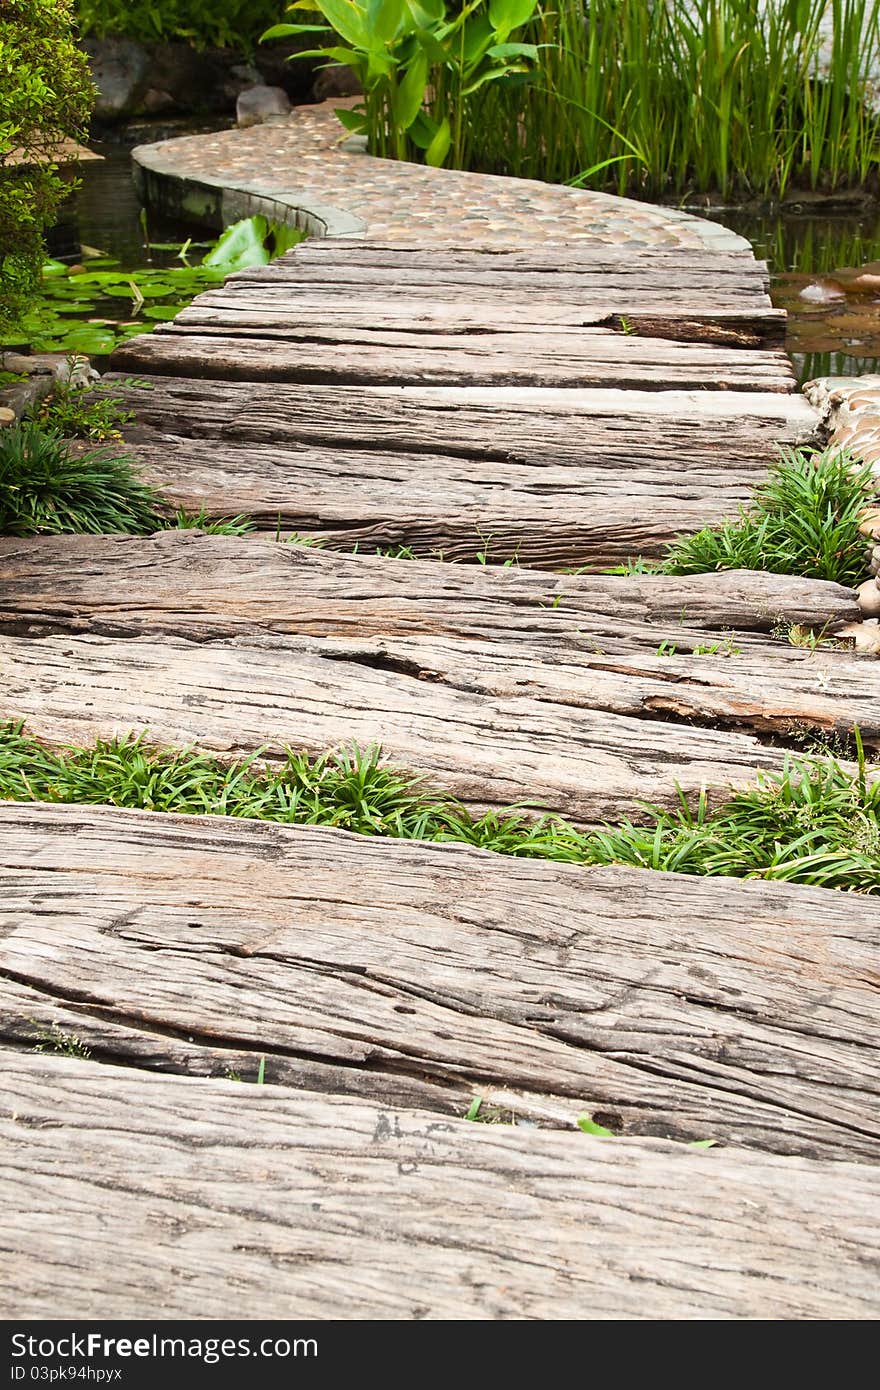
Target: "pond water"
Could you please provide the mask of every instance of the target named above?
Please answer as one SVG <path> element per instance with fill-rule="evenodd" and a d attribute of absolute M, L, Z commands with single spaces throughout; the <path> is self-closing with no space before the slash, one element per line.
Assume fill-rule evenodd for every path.
<path fill-rule="evenodd" d="M 180 122 L 174 124 L 146 122 L 129 125 L 117 137 L 89 141 L 89 148 L 101 158 L 81 163 L 78 172 L 80 186 L 65 206 L 59 223 L 49 235 L 49 251 L 54 258 L 67 259 L 78 256 L 80 243 L 103 251 L 118 260 L 123 268 L 135 270 L 151 265 L 172 264 L 173 255 L 148 250 L 141 223 L 141 206 L 132 177 L 131 148 L 138 143 L 150 143 L 177 135 L 201 133 L 229 127 L 230 123 Z M 193 228 L 165 220 L 152 213 L 148 219 L 149 241 L 178 242 L 193 234 Z"/>
<path fill-rule="evenodd" d="M 172 318 L 201 291 L 221 283 L 226 275 L 247 265 L 263 264 L 301 238 L 301 232 L 269 224 L 261 217 L 246 219 L 227 230 L 219 240 L 206 231 L 207 240 L 192 241 L 201 234 L 191 226 L 174 225 L 141 208 L 132 177 L 130 145 L 109 142 L 91 147 L 100 157 L 82 162 L 77 186 L 47 240 L 51 260 L 45 265 L 40 293 L 11 338 L 0 340 L 0 348 L 29 344 L 33 350 L 85 355 L 100 363 L 121 343 Z M 156 139 L 168 133 L 154 129 L 136 135 Z"/>
<path fill-rule="evenodd" d="M 758 257 L 770 263 L 772 301 L 789 312 L 787 345 L 801 382 L 820 375 L 855 375 L 880 371 L 880 212 L 829 216 L 795 212 L 763 217 L 743 212 L 713 210 L 710 217 L 749 239 Z M 91 148 L 103 158 L 81 165 L 81 187 L 67 205 L 61 222 L 50 236 L 50 254 L 65 261 L 77 258 L 79 242 L 113 257 L 124 271 L 181 264 L 173 251 L 151 250 L 146 242 L 178 243 L 194 232 L 192 228 L 165 222 L 149 213 L 147 238 L 143 231 L 140 205 L 131 176 L 130 146 L 230 125 L 215 123 L 140 123 L 107 140 L 93 142 Z M 199 252 L 194 249 L 190 263 L 198 262 Z"/>
<path fill-rule="evenodd" d="M 822 375 L 848 376 L 880 371 L 880 212 L 828 216 L 800 213 L 761 217 L 751 214 L 725 211 L 711 216 L 750 241 L 757 256 L 770 264 L 772 302 L 789 313 L 786 347 L 793 359 L 800 383 Z"/>

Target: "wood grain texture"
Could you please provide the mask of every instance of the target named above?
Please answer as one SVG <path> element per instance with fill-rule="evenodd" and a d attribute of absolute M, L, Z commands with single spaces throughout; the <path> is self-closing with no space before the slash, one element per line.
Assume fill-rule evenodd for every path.
<path fill-rule="evenodd" d="M 824 645 L 813 652 L 755 634 L 798 622 L 821 630 L 859 618 L 855 593 L 830 583 L 754 573 L 706 575 L 682 579 L 660 576 L 547 576 L 529 571 L 450 566 L 335 555 L 255 538 L 240 540 L 169 531 L 148 540 L 119 537 L 69 537 L 0 541 L 0 628 L 16 636 L 66 632 L 154 639 L 160 635 L 200 641 L 256 636 L 310 639 L 300 649 L 348 663 L 399 670 L 455 689 L 509 697 L 528 696 L 559 704 L 645 718 L 711 723 L 799 737 L 808 729 L 850 731 L 857 723 L 869 747 L 880 742 L 880 664 Z M 661 643 L 676 651 L 658 656 Z"/>
<path fill-rule="evenodd" d="M 4 626 L 85 628 L 128 636 L 163 630 L 193 639 L 268 631 L 304 635 L 432 634 L 453 637 L 490 637 L 499 644 L 524 638 L 537 645 L 581 632 L 616 635 L 626 648 L 657 642 L 657 629 L 695 631 L 704 642 L 707 632 L 768 633 L 780 624 L 798 623 L 820 629 L 858 621 L 857 593 L 832 582 L 748 571 L 727 571 L 682 577 L 636 573 L 627 576 L 550 574 L 521 567 L 465 566 L 343 554 L 275 542 L 256 534 L 242 539 L 171 530 L 144 539 L 124 536 L 74 536 L 0 539 L 0 621 Z"/>
<path fill-rule="evenodd" d="M 336 1092 L 344 1070 L 350 1090 L 383 1102 L 412 1103 L 415 1085 L 430 1108 L 454 1112 L 466 1094 L 508 1094 L 510 1104 L 558 1124 L 585 1110 L 617 1132 L 694 1140 L 709 1137 L 773 1151 L 876 1161 L 880 1139 L 876 955 L 880 918 L 870 900 L 819 890 L 512 860 L 460 846 L 374 840 L 342 832 L 99 808 L 0 804 L 0 974 L 4 990 L 0 1025 L 6 1042 L 32 1046 L 41 1029 L 55 1024 L 88 1046 L 146 1067 L 220 1072 L 234 1059 L 249 1078 L 265 1055 L 268 1080 Z"/>
<path fill-rule="evenodd" d="M 656 555 L 677 533 L 734 515 L 776 458 L 778 443 L 798 444 L 813 439 L 818 416 L 802 398 L 774 393 L 361 387 L 199 381 L 152 376 L 148 389 L 128 393 L 139 423 L 127 437 L 147 476 L 177 505 L 206 509 L 211 516 L 246 512 L 266 527 L 288 526 L 342 549 L 406 544 L 420 554 L 472 560 L 479 551 L 533 565 L 610 565 L 639 552 Z"/>
<path fill-rule="evenodd" d="M 745 733 L 678 725 L 661 718 L 633 717 L 528 693 L 495 694 L 467 678 L 447 683 L 441 672 L 370 649 L 365 652 L 276 636 L 194 644 L 178 639 L 120 639 L 75 635 L 31 639 L 0 636 L 0 720 L 24 719 L 33 735 L 54 746 L 78 745 L 146 729 L 158 745 L 191 746 L 223 755 L 282 757 L 288 747 L 317 755 L 333 748 L 381 746 L 389 763 L 427 775 L 431 783 L 480 808 L 526 802 L 583 823 L 646 817 L 643 802 L 676 804 L 679 788 L 688 795 L 706 790 L 713 805 L 727 797 L 733 787 L 754 783 L 756 768 L 780 768 L 785 754 Z"/>
<path fill-rule="evenodd" d="M 231 1297 L 240 1318 L 445 1319 L 565 1319 L 868 1318 L 877 1315 L 878 1173 L 862 1166 L 718 1151 L 700 1152 L 655 1141 L 612 1141 L 455 1121 L 360 1102 L 211 1082 L 143 1076 L 84 1062 L 23 1057 L 8 1058 L 2 1081 L 3 1315 L 9 1318 L 79 1317 L 227 1318 Z"/>
<path fill-rule="evenodd" d="M 280 299 L 270 286 L 240 285 L 231 280 L 220 290 L 206 291 L 180 312 L 171 326 L 160 325 L 156 332 L 194 330 L 222 319 L 266 329 L 286 329 L 305 337 L 331 322 L 335 330 L 397 331 L 413 334 L 529 334 L 606 327 L 622 334 L 625 323 L 638 336 L 748 348 L 779 348 L 784 345 L 786 317 L 784 309 L 744 307 L 731 295 L 708 307 L 702 295 L 685 295 L 683 299 L 653 296 L 648 309 L 633 310 L 634 297 L 620 298 L 621 312 L 613 312 L 597 290 L 591 303 L 574 304 L 562 293 L 555 300 L 547 290 L 523 300 L 510 295 L 487 299 L 435 298 L 426 287 L 395 295 L 393 287 L 360 291 L 354 298 L 334 294 L 331 302 L 314 287 L 300 288 L 295 296 Z"/>
<path fill-rule="evenodd" d="M 374 330 L 314 329 L 301 334 L 284 325 L 244 326 L 226 316 L 219 324 L 195 327 L 189 322 L 182 331 L 140 335 L 117 348 L 113 364 L 117 370 L 179 375 L 186 372 L 215 379 L 296 383 L 562 387 L 609 387 L 640 390 L 688 389 L 792 392 L 797 380 L 785 352 L 755 351 L 616 334 L 609 329 L 571 330 L 565 335 L 542 332 L 523 334 L 432 335 Z"/>

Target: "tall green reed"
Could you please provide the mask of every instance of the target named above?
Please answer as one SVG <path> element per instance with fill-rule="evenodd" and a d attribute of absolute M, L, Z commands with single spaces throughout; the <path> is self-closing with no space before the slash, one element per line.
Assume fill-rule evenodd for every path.
<path fill-rule="evenodd" d="M 780 198 L 793 186 L 829 191 L 867 182 L 880 163 L 880 118 L 866 104 L 870 71 L 880 72 L 880 9 L 870 0 L 552 0 L 546 0 L 527 34 L 540 48 L 539 70 L 528 89 L 502 85 L 475 96 L 471 124 L 479 136 L 471 151 L 474 167 L 651 196 L 712 193 L 723 197 Z"/>

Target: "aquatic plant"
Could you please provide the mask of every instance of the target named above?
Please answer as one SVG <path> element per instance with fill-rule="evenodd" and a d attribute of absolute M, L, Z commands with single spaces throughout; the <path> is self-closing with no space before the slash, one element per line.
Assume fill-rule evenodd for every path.
<path fill-rule="evenodd" d="M 150 331 L 158 323 L 173 319 L 197 294 L 221 282 L 228 275 L 252 265 L 265 264 L 301 240 L 304 234 L 296 229 L 268 222 L 258 215 L 229 226 L 199 264 L 190 264 L 185 250 L 177 265 L 127 270 L 110 257 L 95 257 L 72 267 L 57 261 L 45 262 L 38 298 L 12 329 L 0 334 L 0 348 L 25 341 L 37 352 L 63 352 L 90 356 L 107 354 L 126 339 Z M 194 256 L 198 252 L 191 242 L 184 244 Z"/>
<path fill-rule="evenodd" d="M 870 0 L 563 0 L 470 0 L 388 0 L 368 5 L 352 0 L 298 0 L 291 10 L 318 12 L 325 23 L 314 27 L 326 62 L 355 69 L 367 91 L 360 111 L 338 113 L 348 128 L 366 133 L 372 152 L 656 197 L 710 192 L 723 198 L 780 198 L 792 187 L 831 190 L 863 185 L 878 174 L 880 117 L 867 103 L 869 73 L 880 71 L 880 8 Z M 307 33 L 310 26 L 285 25 L 269 33 Z"/>

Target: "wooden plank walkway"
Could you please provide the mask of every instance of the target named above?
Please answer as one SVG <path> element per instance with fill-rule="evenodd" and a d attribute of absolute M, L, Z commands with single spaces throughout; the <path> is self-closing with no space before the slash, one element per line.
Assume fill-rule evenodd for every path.
<path fill-rule="evenodd" d="M 863 1272 L 875 1255 L 878 1205 L 876 902 L 820 890 L 513 860 L 466 848 L 363 839 L 340 832 L 82 806 L 0 803 L 0 1093 L 14 1143 L 4 1158 L 5 1249 L 18 1275 L 17 1316 L 45 1316 L 64 1288 L 66 1316 L 128 1315 L 227 1314 L 292 1316 L 414 1317 L 869 1316 L 879 1303 Z M 136 418 L 126 437 L 150 477 L 176 504 L 314 535 L 326 549 L 187 533 L 0 541 L 0 713 L 55 747 L 147 728 L 154 741 L 236 755 L 381 743 L 388 758 L 481 808 L 529 800 L 588 825 L 706 789 L 716 801 L 814 734 L 862 732 L 868 748 L 880 747 L 880 666 L 830 645 L 796 649 L 785 638 L 793 624 L 829 635 L 858 616 L 855 593 L 836 585 L 756 574 L 673 577 L 543 573 L 567 565 L 598 569 L 737 511 L 784 445 L 816 439 L 818 415 L 795 391 L 763 270 L 744 252 L 540 248 L 493 253 L 317 242 L 200 298 L 167 330 L 128 343 L 115 358 Z M 111 1269 L 80 1237 L 118 1209 L 129 1217 Z M 449 559 L 518 560 L 521 568 L 396 560 L 362 553 L 387 544 Z M 461 1118 L 474 1098 L 538 1127 L 467 1124 Z M 585 1111 L 625 1138 L 593 1142 L 573 1127 Z M 94 1061 L 28 1056 L 33 1047 L 90 1050 Z M 223 1075 L 253 1076 L 264 1056 L 269 1087 L 229 1084 Z M 702 1154 L 685 1145 L 707 1137 L 734 1148 Z M 104 1154 L 98 1168 L 79 1161 L 80 1145 Z M 173 1215 L 177 1235 L 154 1234 Z"/>
<path fill-rule="evenodd" d="M 8 1042 L 34 1042 L 55 1025 L 109 1059 L 120 1056 L 145 1066 L 222 1075 L 227 1068 L 252 1077 L 258 1055 L 266 1055 L 268 1079 L 461 1113 L 482 1087 L 520 1097 L 512 1107 L 572 1120 L 586 1110 L 617 1132 L 692 1140 L 710 1138 L 771 1151 L 874 1161 L 880 1156 L 880 1077 L 873 968 L 878 936 L 878 910 L 869 900 L 818 890 L 689 878 L 626 868 L 594 869 L 507 858 L 461 846 L 378 840 L 339 831 L 89 807 L 0 805 L 0 922 L 3 928 L 3 1030 Z"/>
<path fill-rule="evenodd" d="M 139 422 L 126 436 L 146 475 L 175 505 L 217 516 L 246 513 L 267 530 L 293 530 L 342 551 L 405 545 L 420 556 L 473 562 L 477 556 L 551 568 L 570 566 L 608 567 L 640 554 L 657 555 L 677 534 L 734 516 L 778 458 L 778 446 L 807 443 L 815 436 L 817 415 L 800 396 L 767 393 L 379 387 L 253 383 L 146 376 L 147 389 L 121 391 Z M 128 367 L 141 373 L 145 364 L 131 360 Z"/>
<path fill-rule="evenodd" d="M 406 545 L 419 554 L 471 560 L 480 552 L 533 565 L 610 565 L 637 553 L 656 554 L 676 534 L 736 513 L 776 456 L 777 445 L 805 443 L 815 435 L 819 415 L 796 393 L 791 363 L 779 348 L 781 321 L 767 294 L 766 270 L 747 253 L 691 252 L 537 249 L 534 255 L 392 248 L 333 240 L 305 243 L 271 266 L 244 272 L 200 298 L 166 329 L 124 344 L 112 359 L 119 371 L 145 376 L 152 390 L 129 393 L 139 424 L 130 437 L 148 474 L 176 504 L 217 514 L 246 511 L 263 526 L 295 529 L 336 548 Z"/>
<path fill-rule="evenodd" d="M 827 648 L 798 651 L 757 633 L 739 637 L 730 620 L 765 628 L 805 621 L 816 629 L 853 618 L 854 594 L 838 586 L 765 575 L 707 576 L 697 579 L 565 577 L 321 554 L 307 548 L 169 533 L 150 541 L 94 538 L 1 543 L 0 559 L 7 577 L 0 618 L 0 634 L 0 719 L 26 718 L 33 734 L 53 744 L 84 743 L 145 728 L 158 743 L 194 745 L 226 755 L 282 757 L 286 746 L 319 754 L 331 747 L 380 744 L 391 762 L 420 772 L 479 808 L 523 800 L 589 824 L 625 816 L 644 818 L 643 802 L 676 803 L 679 789 L 723 798 L 732 786 L 752 783 L 756 767 L 777 768 L 808 729 L 849 733 L 858 724 L 868 746 L 880 746 L 880 669 L 874 661 Z M 113 572 L 115 596 L 107 595 L 106 575 Z"/>
<path fill-rule="evenodd" d="M 80 1061 L 9 1056 L 0 1115 L 3 1183 L 16 1194 L 5 1210 L 0 1313 L 9 1318 L 43 1317 L 63 1288 L 66 1316 L 117 1318 L 226 1318 L 264 1318 L 422 1319 L 860 1318 L 877 1316 L 877 1170 L 860 1165 L 689 1149 L 656 1141 L 612 1140 L 450 1120 L 337 1096 L 139 1074 Z M 235 1291 L 225 1279 L 234 1249 Z"/>

